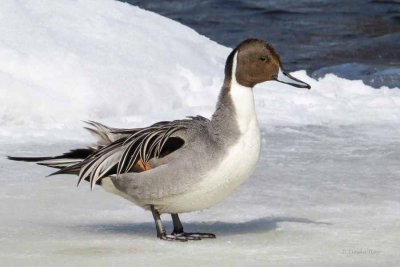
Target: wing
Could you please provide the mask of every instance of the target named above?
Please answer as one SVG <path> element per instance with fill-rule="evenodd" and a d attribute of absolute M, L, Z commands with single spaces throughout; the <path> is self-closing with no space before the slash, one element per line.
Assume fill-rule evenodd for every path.
<path fill-rule="evenodd" d="M 161 158 L 183 147 L 186 141 L 183 133 L 195 125 L 202 125 L 210 121 L 202 116 L 197 116 L 182 120 L 160 122 L 145 128 L 125 129 L 117 129 L 107 128 L 99 134 L 100 140 L 105 142 L 99 142 L 100 145 L 97 151 L 83 161 L 63 169 L 53 174 L 79 172 L 78 186 L 84 180 L 90 181 L 91 189 L 102 178 L 112 175 L 119 175 L 123 173 L 145 171 L 151 168 L 149 160 Z M 98 128 L 100 124 L 93 123 Z M 118 136 L 118 138 L 113 137 Z"/>

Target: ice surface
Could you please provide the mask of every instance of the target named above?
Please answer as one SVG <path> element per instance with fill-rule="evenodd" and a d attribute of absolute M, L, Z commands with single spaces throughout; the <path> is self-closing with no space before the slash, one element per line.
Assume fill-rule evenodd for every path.
<path fill-rule="evenodd" d="M 0 195 L 0 255 L 2 266 L 122 266 L 126 265 L 141 266 L 360 266 L 396 266 L 400 260 L 399 250 L 400 238 L 400 201 L 399 188 L 400 133 L 399 128 L 362 126 L 327 127 L 323 126 L 280 126 L 263 129 L 263 143 L 262 156 L 255 174 L 224 202 L 206 211 L 184 214 L 180 217 L 188 231 L 209 231 L 217 234 L 217 239 L 182 244 L 157 240 L 151 214 L 142 210 L 123 199 L 105 192 L 100 187 L 91 192 L 87 183 L 76 189 L 76 176 L 62 176 L 43 178 L 52 170 L 32 164 L 5 161 L 3 155 L 16 152 L 31 155 L 39 151 L 44 154 L 56 154 L 72 147 L 79 147 L 82 143 L 64 143 L 56 144 L 34 143 L 19 145 L 10 144 L 2 146 L 0 165 L 2 169 Z"/>
<path fill-rule="evenodd" d="M 1 187 L 0 192 L 0 266 L 93 266 L 103 265 L 164 266 L 216 265 L 225 266 L 312 266 L 331 265 L 392 266 L 399 262 L 400 226 L 399 178 L 400 142 L 399 138 L 400 90 L 386 87 L 375 89 L 358 81 L 352 81 L 329 74 L 317 81 L 301 70 L 292 74 L 310 84 L 313 90 L 303 90 L 272 82 L 257 86 L 255 93 L 258 114 L 263 133 L 263 152 L 256 173 L 225 202 L 206 211 L 182 215 L 187 230 L 216 232 L 218 239 L 184 244 L 156 241 L 151 215 L 123 200 L 104 192 L 99 187 L 92 193 L 87 186 L 75 189 L 76 178 L 69 176 L 44 178 L 51 170 L 41 166 L 7 161 L 4 155 L 54 155 L 74 147 L 85 146 L 91 137 L 81 129 L 81 120 L 98 120 L 114 126 L 127 127 L 151 123 L 157 120 L 174 119 L 197 114 L 208 116 L 212 113 L 222 80 L 224 61 L 230 50 L 169 19 L 122 3 L 107 0 L 85 1 L 4 1 L 0 3 L 0 142 Z"/>

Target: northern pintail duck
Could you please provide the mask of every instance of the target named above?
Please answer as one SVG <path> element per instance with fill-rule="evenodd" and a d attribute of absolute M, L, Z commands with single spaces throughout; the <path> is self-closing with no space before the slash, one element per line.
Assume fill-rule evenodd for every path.
<path fill-rule="evenodd" d="M 86 128 L 99 138 L 97 145 L 88 148 L 76 149 L 57 157 L 8 157 L 13 160 L 30 161 L 43 165 L 60 169 L 53 174 L 73 174 L 79 176 L 78 186 L 82 181 L 88 181 L 92 189 L 96 185 L 100 185 L 107 191 L 123 197 L 139 206 L 151 211 L 155 221 L 158 238 L 166 240 L 198 240 L 202 238 L 215 238 L 213 233 L 185 233 L 177 214 L 206 209 L 222 201 L 252 174 L 256 166 L 260 153 L 260 132 L 255 110 L 253 87 L 259 83 L 274 80 L 297 87 L 310 89 L 309 85 L 291 76 L 283 70 L 279 56 L 270 45 L 260 39 L 248 39 L 239 44 L 228 56 L 225 67 L 225 77 L 215 111 L 210 120 L 201 116 L 191 117 L 181 120 L 159 122 L 145 128 L 123 129 L 110 128 L 95 122 L 89 122 L 91 127 Z M 174 228 L 172 234 L 167 234 L 159 215 L 166 213 L 171 214 Z"/>

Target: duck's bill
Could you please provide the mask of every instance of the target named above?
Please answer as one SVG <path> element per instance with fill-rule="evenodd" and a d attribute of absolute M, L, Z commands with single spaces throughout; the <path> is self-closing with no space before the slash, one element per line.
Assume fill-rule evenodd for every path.
<path fill-rule="evenodd" d="M 295 78 L 286 72 L 285 72 L 280 69 L 279 68 L 278 77 L 277 75 L 276 81 L 294 86 L 296 87 L 303 88 L 311 89 L 311 86 L 308 84 L 300 80 Z"/>

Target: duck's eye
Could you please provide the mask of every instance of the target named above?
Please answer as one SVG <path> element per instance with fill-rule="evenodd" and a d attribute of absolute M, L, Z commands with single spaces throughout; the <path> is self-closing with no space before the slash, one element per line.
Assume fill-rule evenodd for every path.
<path fill-rule="evenodd" d="M 269 59 L 266 57 L 262 57 L 264 56 L 260 57 L 259 56 L 259 60 L 265 62 Z"/>

